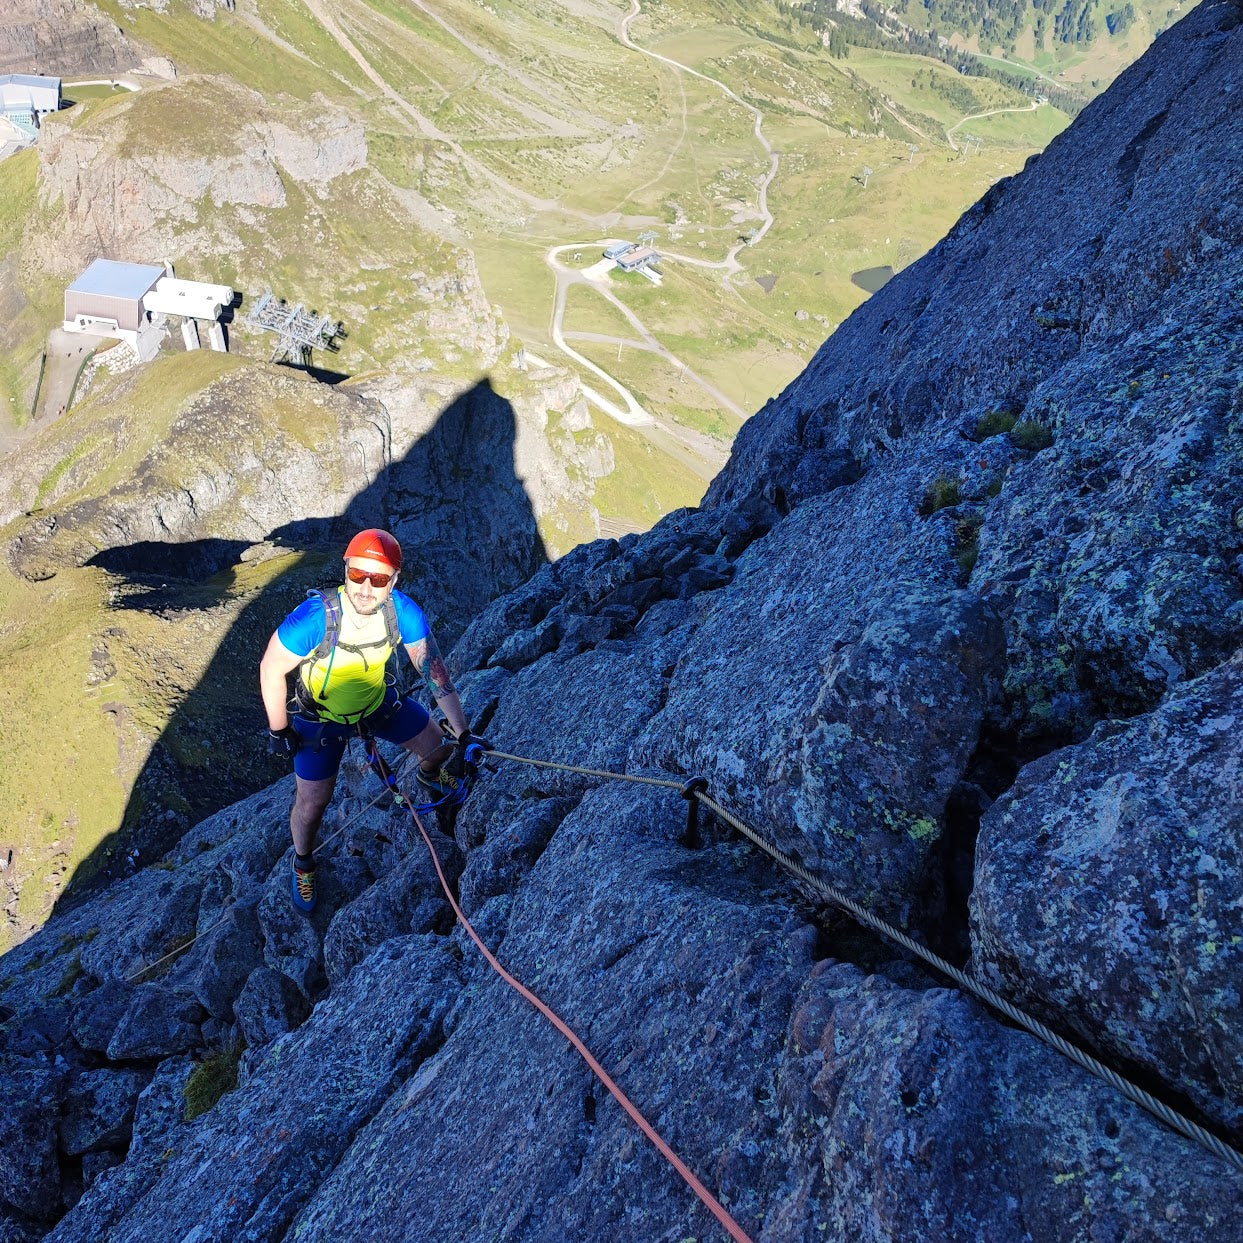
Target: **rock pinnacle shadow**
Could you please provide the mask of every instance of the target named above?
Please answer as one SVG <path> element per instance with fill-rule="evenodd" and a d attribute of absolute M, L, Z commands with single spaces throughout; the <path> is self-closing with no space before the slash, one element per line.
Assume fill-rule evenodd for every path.
<path fill-rule="evenodd" d="M 255 542 L 212 536 L 177 544 L 146 541 L 100 551 L 90 562 L 115 576 L 110 644 L 127 642 L 126 614 L 146 617 L 141 632 L 159 636 L 144 660 L 148 676 L 141 693 L 174 697 L 177 705 L 149 747 L 134 703 L 103 705 L 121 740 L 121 757 L 141 751 L 121 823 L 76 869 L 53 909 L 55 915 L 115 876 L 158 859 L 203 817 L 275 781 L 289 771 L 288 762 L 266 754 L 266 724 L 258 689 L 257 665 L 270 634 L 310 589 L 340 583 L 342 550 L 355 530 L 371 525 L 389 528 L 402 542 L 405 559 L 401 587 L 423 607 L 446 653 L 471 619 L 492 599 L 524 581 L 548 559 L 530 500 L 515 468 L 516 421 L 513 406 L 484 379 L 454 398 L 400 459 L 388 463 L 340 513 L 304 513 Z M 177 678 L 196 664 L 186 651 L 195 644 L 217 644 L 198 677 Z"/>

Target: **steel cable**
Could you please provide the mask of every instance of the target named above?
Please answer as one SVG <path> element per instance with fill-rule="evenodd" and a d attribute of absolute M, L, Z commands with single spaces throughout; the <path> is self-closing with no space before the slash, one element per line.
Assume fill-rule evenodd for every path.
<path fill-rule="evenodd" d="M 687 792 L 781 865 L 830 902 L 851 914 L 858 922 L 899 945 L 1102 1081 L 1185 1137 L 1193 1140 L 1243 1173 L 1243 1154 L 1070 1042 L 987 986 L 959 969 L 894 926 L 868 911 L 840 890 L 815 876 L 810 870 L 701 790 L 690 790 L 685 783 L 583 768 L 493 751 L 492 756 L 517 762 L 639 784 L 655 785 Z"/>

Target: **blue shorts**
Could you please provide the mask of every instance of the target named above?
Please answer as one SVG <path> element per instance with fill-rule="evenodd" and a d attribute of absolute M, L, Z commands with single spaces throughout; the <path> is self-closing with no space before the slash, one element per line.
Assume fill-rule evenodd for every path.
<path fill-rule="evenodd" d="M 294 770 L 298 777 L 308 780 L 322 780 L 336 775 L 349 739 L 358 735 L 358 726 L 330 721 L 316 721 L 301 715 L 294 715 L 290 720 L 302 743 L 294 758 Z M 404 744 L 422 732 L 430 720 L 428 712 L 412 697 L 401 698 L 391 689 L 380 707 L 363 719 L 361 725 L 366 732 L 380 739 L 397 744 Z"/>

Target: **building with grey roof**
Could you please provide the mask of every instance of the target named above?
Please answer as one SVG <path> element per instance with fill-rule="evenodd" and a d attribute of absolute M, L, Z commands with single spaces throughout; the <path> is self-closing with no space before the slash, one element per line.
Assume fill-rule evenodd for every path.
<path fill-rule="evenodd" d="M 17 129 L 33 137 L 45 116 L 59 110 L 61 101 L 61 78 L 35 75 L 6 74 L 0 76 L 0 114 Z"/>
<path fill-rule="evenodd" d="M 167 317 L 178 316 L 186 349 L 199 349 L 198 322 L 207 324 L 210 347 L 223 352 L 226 348 L 223 326 L 218 320 L 224 308 L 231 305 L 236 294 L 227 286 L 180 280 L 174 276 L 171 265 L 140 264 L 99 258 L 93 261 L 64 293 L 64 331 L 119 338 L 132 344 L 140 359 L 147 361 L 156 354 Z"/>

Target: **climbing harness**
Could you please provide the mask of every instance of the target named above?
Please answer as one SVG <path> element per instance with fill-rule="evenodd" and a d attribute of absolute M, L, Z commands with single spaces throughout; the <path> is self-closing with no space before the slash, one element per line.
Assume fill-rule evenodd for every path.
<path fill-rule="evenodd" d="M 457 807 L 466 801 L 476 780 L 485 752 L 478 743 L 469 743 L 464 747 L 456 747 L 454 755 L 444 770 L 454 783 L 453 787 L 438 800 L 412 805 L 415 811 L 420 814 Z M 392 797 L 394 806 L 400 806 L 408 800 L 398 786 L 394 772 L 379 752 L 375 737 L 363 729 L 360 722 L 358 726 L 358 735 L 363 744 L 367 765 L 382 781 Z"/>
<path fill-rule="evenodd" d="M 362 659 L 364 671 L 370 668 L 367 652 L 373 648 L 383 652 L 383 660 L 386 665 L 391 655 L 402 648 L 401 630 L 395 603 L 391 593 L 383 601 L 380 611 L 385 627 L 385 637 L 365 643 L 355 644 L 340 640 L 343 620 L 339 589 L 312 589 L 307 592 L 308 599 L 318 599 L 324 610 L 324 634 L 316 648 L 301 660 L 295 682 L 295 701 L 300 713 L 315 720 L 327 712 L 326 695 L 338 649 Z M 312 688 L 314 669 L 327 659 L 318 696 Z M 400 691 L 395 674 L 385 672 L 385 684 Z M 347 718 L 340 723 L 354 723 Z"/>
<path fill-rule="evenodd" d="M 1238 1170 L 1243 1171 L 1243 1154 L 1064 1038 L 984 984 L 971 977 L 899 929 L 875 915 L 834 886 L 827 883 L 708 795 L 706 779 L 694 778 L 684 784 L 674 781 L 554 763 L 494 750 L 489 753 L 492 758 L 632 783 L 658 786 L 679 791 L 689 802 L 698 801 L 824 898 L 853 916 L 858 922 L 900 946 L 1088 1072 L 1097 1077 L 1174 1130 L 1197 1143 Z M 688 839 L 697 834 L 698 822 L 688 814 Z"/>

